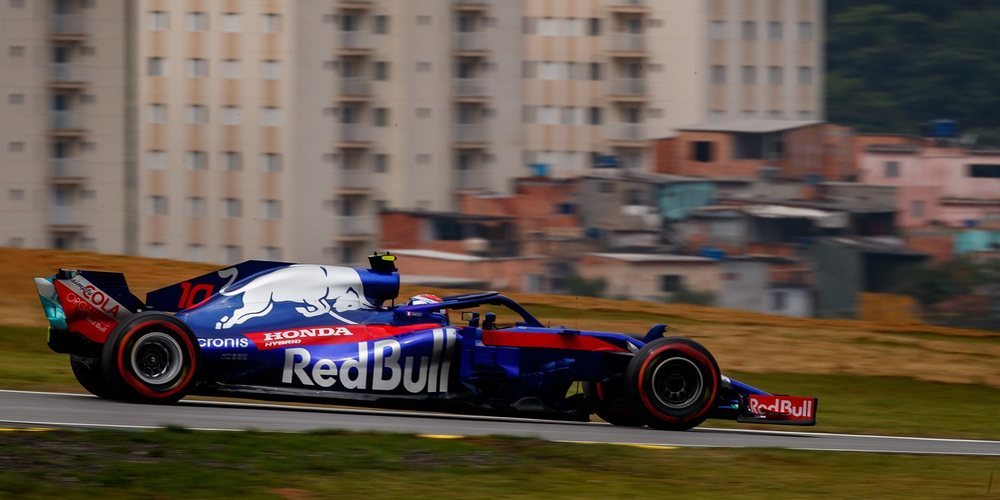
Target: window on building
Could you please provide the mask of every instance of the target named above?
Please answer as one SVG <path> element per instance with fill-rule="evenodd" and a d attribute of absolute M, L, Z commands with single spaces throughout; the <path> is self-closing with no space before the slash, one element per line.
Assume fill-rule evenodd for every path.
<path fill-rule="evenodd" d="M 208 31 L 209 25 L 207 12 L 189 12 L 187 15 L 187 29 L 191 32 L 201 32 Z"/>
<path fill-rule="evenodd" d="M 261 109 L 261 125 L 266 126 L 279 126 L 281 121 L 280 108 L 271 106 L 268 106 Z"/>
<path fill-rule="evenodd" d="M 374 108 L 373 113 L 373 122 L 374 126 L 379 127 L 384 127 L 388 126 L 389 118 L 389 112 L 388 108 L 380 107 L 378 108 Z"/>
<path fill-rule="evenodd" d="M 25 148 L 25 143 L 21 141 L 13 141 L 8 143 L 8 148 L 7 148 L 9 152 L 23 152 Z"/>
<path fill-rule="evenodd" d="M 23 104 L 25 100 L 24 94 L 16 93 L 8 94 L 8 104 Z"/>
<path fill-rule="evenodd" d="M 781 22 L 772 21 L 768 23 L 768 40 L 781 40 L 783 37 L 783 26 Z"/>
<path fill-rule="evenodd" d="M 713 84 L 726 84 L 726 67 L 722 65 L 712 65 L 710 69 L 710 82 Z"/>
<path fill-rule="evenodd" d="M 912 216 L 916 218 L 923 218 L 925 215 L 925 202 L 922 200 L 912 200 L 910 210 Z"/>
<path fill-rule="evenodd" d="M 223 168 L 227 171 L 237 171 L 242 170 L 242 155 L 240 152 L 228 151 L 222 153 L 222 162 Z"/>
<path fill-rule="evenodd" d="M 147 168 L 155 170 L 162 170 L 167 168 L 167 159 L 166 152 L 161 150 L 151 150 L 145 152 L 144 162 Z"/>
<path fill-rule="evenodd" d="M 25 191 L 22 189 L 10 189 L 8 192 L 8 199 L 11 201 L 20 201 L 24 200 L 25 195 Z"/>
<path fill-rule="evenodd" d="M 602 107 L 590 107 L 589 112 L 588 123 L 592 125 L 601 125 L 603 122 L 602 111 Z"/>
<path fill-rule="evenodd" d="M 389 34 L 389 16 L 385 15 L 377 15 L 374 19 L 374 30 L 376 34 Z"/>
<path fill-rule="evenodd" d="M 374 172 L 379 173 L 383 173 L 388 172 L 389 168 L 389 156 L 386 154 L 379 153 L 374 155 L 373 160 L 374 168 Z"/>
<path fill-rule="evenodd" d="M 208 109 L 207 106 L 201 105 L 188 105 L 186 108 L 186 120 L 188 124 L 204 124 L 208 123 L 209 119 Z"/>
<path fill-rule="evenodd" d="M 227 79 L 237 79 L 241 78 L 241 68 L 240 61 L 236 59 L 225 59 L 221 61 L 220 70 L 223 77 Z"/>
<path fill-rule="evenodd" d="M 281 23 L 281 15 L 274 13 L 266 13 L 261 15 L 261 31 L 265 33 L 276 33 L 280 32 L 282 28 Z"/>
<path fill-rule="evenodd" d="M 167 107 L 163 104 L 157 103 L 148 105 L 147 109 L 148 111 L 148 123 L 165 123 L 167 119 Z"/>
<path fill-rule="evenodd" d="M 261 217 L 265 219 L 278 219 L 282 217 L 281 202 L 278 200 L 263 200 L 261 207 Z"/>
<path fill-rule="evenodd" d="M 601 63 L 590 63 L 589 68 L 589 74 L 590 80 L 594 81 L 598 81 L 603 79 L 603 68 Z"/>
<path fill-rule="evenodd" d="M 808 66 L 800 66 L 798 69 L 798 83 L 804 85 L 813 84 L 813 68 Z"/>
<path fill-rule="evenodd" d="M 377 81 L 385 81 L 389 79 L 389 63 L 385 61 L 374 61 L 373 67 L 374 79 Z"/>
<path fill-rule="evenodd" d="M 169 29 L 169 13 L 162 11 L 152 11 L 147 14 L 148 25 L 148 29 L 154 31 L 161 31 Z"/>
<path fill-rule="evenodd" d="M 745 85 L 751 85 L 756 84 L 756 66 L 742 66 L 741 70 L 742 82 Z"/>
<path fill-rule="evenodd" d="M 779 85 L 783 83 L 783 68 L 780 66 L 770 66 L 768 69 L 768 83 L 774 85 Z"/>
<path fill-rule="evenodd" d="M 193 150 L 195 151 L 188 151 L 185 156 L 185 162 L 190 170 L 205 170 L 208 168 L 207 153 L 203 151 Z"/>
<path fill-rule="evenodd" d="M 224 198 L 222 201 L 222 212 L 225 218 L 238 218 L 242 216 L 242 200 L 235 198 Z"/>
<path fill-rule="evenodd" d="M 899 178 L 899 170 L 900 164 L 896 161 L 888 161 L 884 163 L 884 177 L 889 178 Z"/>
<path fill-rule="evenodd" d="M 968 176 L 975 178 L 1000 178 L 1000 165 L 996 164 L 968 164 Z"/>
<path fill-rule="evenodd" d="M 166 258 L 166 245 L 161 242 L 151 242 L 146 245 L 146 252 L 145 256 L 152 258 Z"/>
<path fill-rule="evenodd" d="M 261 65 L 261 77 L 265 80 L 276 80 L 280 79 L 281 66 L 279 61 L 275 60 L 264 60 Z"/>
<path fill-rule="evenodd" d="M 262 248 L 263 257 L 265 260 L 276 261 L 282 261 L 282 252 L 280 247 L 267 246 Z"/>
<path fill-rule="evenodd" d="M 799 22 L 798 25 L 798 40 L 812 40 L 814 35 L 813 34 L 813 22 Z"/>
<path fill-rule="evenodd" d="M 417 108 L 415 112 L 416 117 L 419 118 L 429 118 L 431 115 L 431 109 L 429 108 L 425 108 L 421 107 L 423 108 Z"/>
<path fill-rule="evenodd" d="M 717 20 L 710 22 L 709 27 L 709 35 L 710 39 L 719 40 L 726 39 L 726 25 L 725 21 Z"/>
<path fill-rule="evenodd" d="M 168 199 L 164 196 L 154 195 L 148 197 L 148 210 L 151 215 L 168 215 Z"/>
<path fill-rule="evenodd" d="M 206 201 L 204 197 L 187 197 L 187 215 L 190 217 L 204 217 L 206 214 Z"/>
<path fill-rule="evenodd" d="M 242 248 L 237 245 L 224 245 L 223 250 L 224 257 L 226 262 L 233 263 L 239 262 L 243 260 L 242 255 Z"/>
<path fill-rule="evenodd" d="M 743 40 L 754 40 L 758 37 L 756 32 L 757 26 L 756 22 L 752 21 L 744 21 L 741 25 L 741 32 Z"/>
<path fill-rule="evenodd" d="M 588 35 L 593 36 L 601 36 L 601 18 L 590 18 L 588 22 Z"/>
<path fill-rule="evenodd" d="M 208 62 L 206 59 L 198 58 L 190 58 L 186 60 L 187 76 L 193 78 L 203 78 L 208 77 Z"/>
<path fill-rule="evenodd" d="M 420 15 L 416 17 L 416 24 L 422 26 L 428 26 L 431 24 L 432 20 L 431 16 L 425 15 Z"/>
<path fill-rule="evenodd" d="M 679 275 L 674 275 L 660 275 L 660 291 L 670 293 L 679 291 L 683 286 L 683 276 Z"/>
<path fill-rule="evenodd" d="M 613 182 L 607 181 L 603 181 L 598 184 L 598 191 L 601 193 L 615 193 L 615 186 Z"/>
<path fill-rule="evenodd" d="M 710 141 L 696 141 L 692 143 L 691 160 L 698 162 L 713 162 L 713 150 L 714 144 Z"/>
<path fill-rule="evenodd" d="M 25 3 L 24 0 L 9 0 L 9 4 L 11 8 L 23 8 Z"/>
<path fill-rule="evenodd" d="M 416 71 L 419 72 L 427 72 L 431 71 L 432 66 L 430 62 L 420 62 L 416 63 Z"/>
<path fill-rule="evenodd" d="M 229 105 L 221 107 L 220 119 L 222 124 L 227 125 L 239 125 L 241 120 L 241 112 L 238 106 Z"/>
<path fill-rule="evenodd" d="M 14 57 L 20 57 L 24 56 L 25 52 L 25 46 L 10 46 L 8 49 L 9 56 Z"/>
<path fill-rule="evenodd" d="M 773 310 L 778 311 L 784 311 L 787 307 L 787 292 L 778 290 L 772 292 L 773 304 Z"/>
<path fill-rule="evenodd" d="M 147 60 L 147 76 L 158 77 L 167 76 L 167 63 L 164 57 L 149 57 Z"/>
<path fill-rule="evenodd" d="M 242 20 L 240 14 L 236 13 L 223 13 L 221 16 L 221 20 L 220 24 L 223 32 L 234 33 L 242 32 Z"/>
<path fill-rule="evenodd" d="M 204 262 L 206 259 L 205 250 L 205 246 L 201 244 L 189 244 L 187 247 L 187 260 L 191 262 Z"/>
<path fill-rule="evenodd" d="M 278 172 L 282 170 L 282 158 L 280 154 L 276 153 L 263 153 L 261 156 L 262 171 L 267 172 Z"/>

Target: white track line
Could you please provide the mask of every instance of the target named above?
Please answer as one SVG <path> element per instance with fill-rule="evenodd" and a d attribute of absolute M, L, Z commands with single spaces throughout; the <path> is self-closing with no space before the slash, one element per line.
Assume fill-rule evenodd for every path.
<path fill-rule="evenodd" d="M 549 423 L 587 425 L 610 425 L 602 422 L 581 422 L 482 415 L 470 415 L 399 410 L 380 410 L 349 408 L 288 405 L 259 402 L 241 402 L 198 400 L 182 400 L 180 403 L 197 406 L 215 405 L 252 408 L 261 408 L 287 410 L 342 413 L 347 412 L 361 414 L 415 417 L 449 418 L 530 423 Z M 706 427 L 691 429 L 695 432 L 701 432 L 763 434 L 771 434 L 794 437 L 836 437 L 865 438 L 943 442 L 996 444 L 1000 445 L 1000 441 L 971 439 L 880 435 L 795 431 L 719 428 Z M 12 393 L 46 395 L 69 396 L 92 398 L 96 397 L 88 394 L 0 389 L 0 393 Z M 233 430 L 231 429 L 194 429 L 198 430 Z M 812 448 L 798 448 L 806 451 Z M 116 426 L 108 424 L 111 428 Z M 155 426 L 147 428 L 160 428 Z"/>

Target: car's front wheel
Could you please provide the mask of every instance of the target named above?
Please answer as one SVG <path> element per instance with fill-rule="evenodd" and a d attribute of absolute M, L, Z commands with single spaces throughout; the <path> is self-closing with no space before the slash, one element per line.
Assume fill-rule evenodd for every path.
<path fill-rule="evenodd" d="M 184 397 L 193 385 L 199 362 L 199 353 L 196 341 L 185 325 L 169 314 L 151 312 L 138 314 L 117 326 L 105 343 L 102 355 L 103 375 L 124 398 L 138 402 L 155 403 L 172 403 Z"/>
<path fill-rule="evenodd" d="M 666 337 L 646 344 L 631 361 L 626 372 L 631 406 L 644 415 L 647 425 L 654 428 L 670 430 L 686 430 L 701 424 L 708 416 L 717 397 L 721 383 L 721 375 L 716 360 L 705 347 L 689 339 L 681 337 Z"/>

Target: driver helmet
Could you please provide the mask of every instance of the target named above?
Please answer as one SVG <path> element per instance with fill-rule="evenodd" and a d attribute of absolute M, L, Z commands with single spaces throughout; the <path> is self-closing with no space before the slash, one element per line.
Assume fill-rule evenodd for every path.
<path fill-rule="evenodd" d="M 409 298 L 406 304 L 408 306 L 419 305 L 434 304 L 444 302 L 441 298 L 433 294 L 421 294 Z M 442 314 L 448 320 L 448 314 L 446 309 L 442 309 L 434 312 Z M 408 313 L 406 314 L 412 316 L 414 313 Z"/>

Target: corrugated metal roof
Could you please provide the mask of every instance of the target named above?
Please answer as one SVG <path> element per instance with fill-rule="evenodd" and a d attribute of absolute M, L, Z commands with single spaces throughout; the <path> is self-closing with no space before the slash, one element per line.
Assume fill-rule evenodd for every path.
<path fill-rule="evenodd" d="M 589 255 L 628 262 L 716 262 L 712 259 L 701 257 L 684 255 L 664 254 L 619 253 L 589 253 Z"/>
<path fill-rule="evenodd" d="M 770 133 L 794 129 L 824 123 L 823 121 L 813 120 L 782 120 L 760 119 L 740 119 L 736 120 L 714 123 L 705 123 L 679 128 L 682 131 L 698 131 L 721 132 L 750 133 Z"/>

